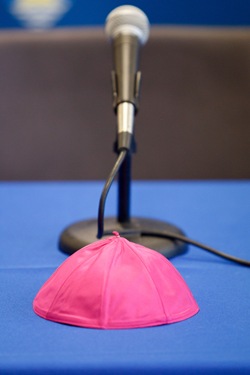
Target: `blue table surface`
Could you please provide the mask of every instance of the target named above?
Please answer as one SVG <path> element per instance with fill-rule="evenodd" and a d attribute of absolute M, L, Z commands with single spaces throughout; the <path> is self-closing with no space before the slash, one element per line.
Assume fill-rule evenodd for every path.
<path fill-rule="evenodd" d="M 43 373 L 50 374 L 73 373 L 145 374 L 149 373 L 160 374 L 217 374 L 250 374 L 250 270 L 217 257 L 199 249 L 190 246 L 187 253 L 171 260 L 187 282 L 200 307 L 200 312 L 190 319 L 174 324 L 140 329 L 114 330 L 87 329 L 50 322 L 35 315 L 32 309 L 32 302 L 38 290 L 59 265 L 66 259 L 67 255 L 58 250 L 58 238 L 62 230 L 73 222 L 96 217 L 98 204 L 103 182 L 29 182 L 11 183 L 5 182 L 0 185 L 0 373 Z M 185 181 L 158 182 L 140 181 L 132 184 L 132 216 L 137 216 L 160 219 L 175 224 L 184 230 L 190 237 L 234 255 L 250 259 L 250 181 Z M 117 203 L 116 185 L 111 188 L 106 207 L 105 216 L 115 216 Z"/>

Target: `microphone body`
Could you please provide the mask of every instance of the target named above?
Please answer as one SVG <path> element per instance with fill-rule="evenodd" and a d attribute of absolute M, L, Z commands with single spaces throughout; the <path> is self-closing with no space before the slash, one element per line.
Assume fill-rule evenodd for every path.
<path fill-rule="evenodd" d="M 138 110 L 140 85 L 141 79 L 141 73 L 138 69 L 139 63 L 139 56 L 140 46 L 146 42 L 149 32 L 149 24 L 146 15 L 138 8 L 131 6 L 121 6 L 112 11 L 107 18 L 106 23 L 106 32 L 111 40 L 113 49 L 113 57 L 114 69 L 112 75 L 113 107 L 117 116 L 118 134 L 118 151 L 125 149 L 130 149 L 134 125 L 134 117 Z"/>
<path fill-rule="evenodd" d="M 127 102 L 132 103 L 136 108 L 138 105 L 138 100 L 140 80 L 140 72 L 138 71 L 139 57 L 139 52 L 140 44 L 138 38 L 134 35 L 128 35 L 120 34 L 114 39 L 113 44 L 113 57 L 115 70 L 112 73 L 114 107 L 116 111 L 118 105 L 123 102 Z"/>
<path fill-rule="evenodd" d="M 118 145 L 118 150 L 125 149 L 123 148 L 130 149 L 132 134 L 133 136 L 134 121 L 134 117 L 137 112 L 139 101 L 140 79 L 141 75 L 138 70 L 139 58 L 139 52 L 140 44 L 137 37 L 133 35 L 120 34 L 113 40 L 113 57 L 115 69 L 112 73 L 113 107 L 117 115 L 118 137 L 117 143 Z"/>

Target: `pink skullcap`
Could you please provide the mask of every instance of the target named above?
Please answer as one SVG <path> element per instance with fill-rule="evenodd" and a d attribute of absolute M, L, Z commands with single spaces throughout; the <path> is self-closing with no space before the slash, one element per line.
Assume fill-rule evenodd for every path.
<path fill-rule="evenodd" d="M 68 258 L 52 275 L 42 287 L 35 298 L 33 305 L 34 311 L 40 316 L 49 320 L 78 326 L 107 329 L 145 327 L 166 324 L 180 321 L 189 318 L 198 312 L 199 308 L 183 278 L 168 260 L 157 252 L 131 242 L 115 233 L 113 237 L 95 242 L 81 249 Z"/>

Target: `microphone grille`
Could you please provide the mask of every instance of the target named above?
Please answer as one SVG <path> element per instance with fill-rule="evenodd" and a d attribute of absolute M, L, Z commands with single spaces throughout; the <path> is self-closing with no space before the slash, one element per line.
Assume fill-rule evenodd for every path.
<path fill-rule="evenodd" d="M 140 39 L 141 44 L 145 44 L 148 39 L 149 35 L 149 31 L 150 27 L 148 19 L 145 13 L 140 9 L 136 7 L 129 5 L 125 5 L 116 8 L 112 11 L 111 11 L 107 17 L 105 30 L 108 37 L 112 39 L 116 37 L 119 34 L 129 34 L 135 35 Z"/>

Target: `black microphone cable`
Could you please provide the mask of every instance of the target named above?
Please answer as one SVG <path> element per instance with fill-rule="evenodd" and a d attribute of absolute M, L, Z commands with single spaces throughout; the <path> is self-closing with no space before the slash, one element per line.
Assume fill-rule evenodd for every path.
<path fill-rule="evenodd" d="M 220 251 L 211 247 L 194 240 L 182 235 L 174 233 L 163 231 L 148 231 L 133 230 L 129 231 L 124 231 L 119 233 L 123 236 L 129 235 L 150 236 L 160 237 L 163 238 L 167 238 L 180 241 L 194 246 L 214 254 L 215 255 L 244 266 L 249 267 L 250 265 L 250 261 L 239 258 Z M 107 179 L 101 195 L 100 202 L 99 200 L 98 219 L 97 225 L 98 227 L 97 238 L 99 239 L 106 235 L 110 235 L 113 233 L 110 231 L 104 231 L 104 215 L 105 205 L 108 193 L 111 186 L 126 156 L 129 149 L 122 149 L 119 153 L 116 161 L 110 174 Z"/>
<path fill-rule="evenodd" d="M 180 241 L 194 246 L 214 254 L 215 255 L 236 263 L 237 263 L 243 266 L 249 267 L 250 265 L 250 261 L 239 258 L 220 251 L 211 247 L 194 240 L 182 235 L 165 231 L 149 231 L 131 230 L 133 231 L 128 231 L 120 232 L 119 234 L 123 236 L 130 235 L 148 236 L 155 237 L 166 238 Z M 113 233 L 109 231 L 104 231 L 104 235 L 110 235 Z"/>

